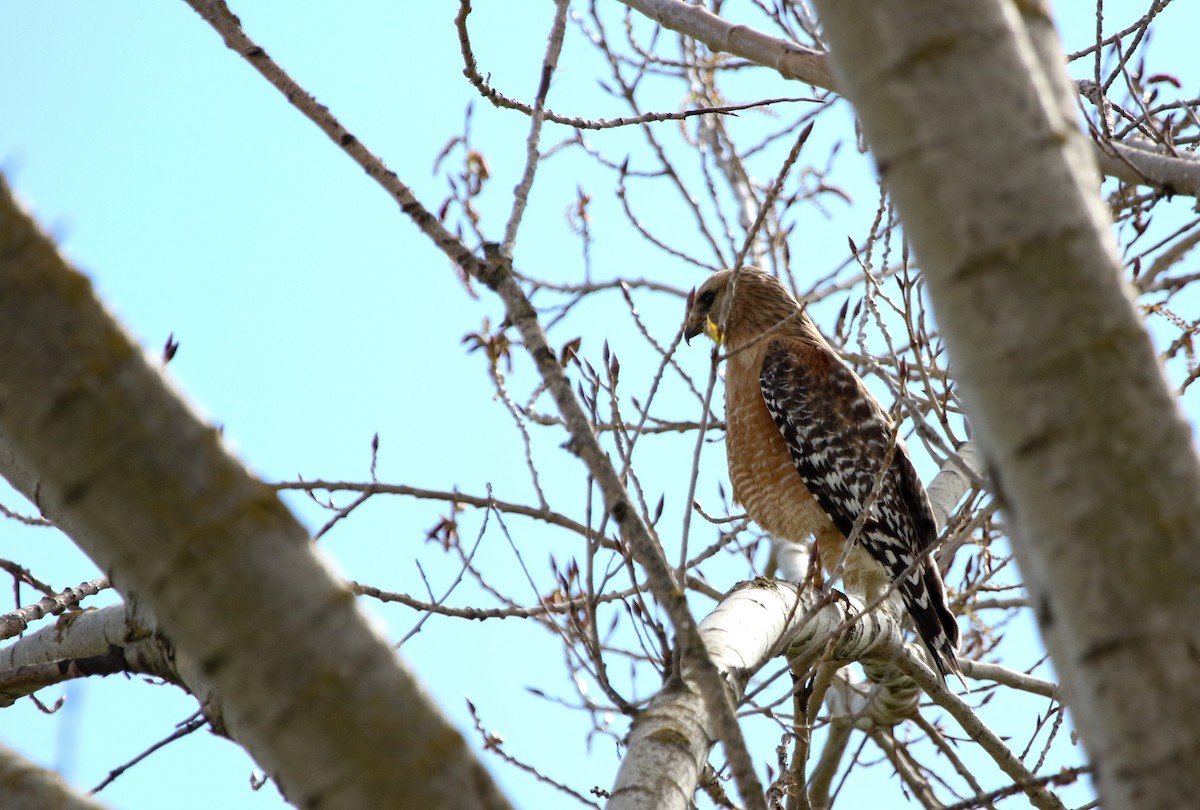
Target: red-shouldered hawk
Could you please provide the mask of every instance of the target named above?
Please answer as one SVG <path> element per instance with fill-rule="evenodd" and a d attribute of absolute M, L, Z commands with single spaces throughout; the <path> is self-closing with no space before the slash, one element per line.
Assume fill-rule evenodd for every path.
<path fill-rule="evenodd" d="M 717 272 L 689 296 L 685 338 L 705 333 L 726 350 L 726 448 L 734 496 L 756 523 L 776 537 L 800 543 L 813 536 L 817 557 L 831 569 L 842 556 L 846 540 L 870 497 L 889 447 L 894 447 L 891 464 L 882 479 L 871 514 L 866 518 L 842 572 L 846 587 L 874 600 L 899 580 L 896 587 L 940 673 L 961 672 L 955 657 L 961 633 L 947 604 L 942 579 L 930 553 L 938 533 L 928 497 L 889 414 L 854 371 L 835 352 L 783 284 L 760 269 L 745 267 Z"/>

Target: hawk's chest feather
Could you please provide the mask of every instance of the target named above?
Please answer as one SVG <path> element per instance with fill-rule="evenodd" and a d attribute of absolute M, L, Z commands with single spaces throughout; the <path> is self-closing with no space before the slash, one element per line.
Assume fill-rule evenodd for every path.
<path fill-rule="evenodd" d="M 760 341 L 759 345 L 729 357 L 726 370 L 726 438 L 730 477 L 736 500 L 743 505 L 750 517 L 764 529 L 776 536 L 798 542 L 830 526 L 830 519 L 812 497 L 795 466 L 779 430 L 770 416 L 761 393 L 760 372 L 767 341 Z"/>

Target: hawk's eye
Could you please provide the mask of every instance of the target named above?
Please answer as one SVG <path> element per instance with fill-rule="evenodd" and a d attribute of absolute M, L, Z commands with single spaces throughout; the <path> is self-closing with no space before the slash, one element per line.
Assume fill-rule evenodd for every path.
<path fill-rule="evenodd" d="M 712 306 L 712 305 L 715 300 L 716 295 L 715 291 L 709 290 L 702 293 L 698 296 L 698 303 L 706 309 Z"/>

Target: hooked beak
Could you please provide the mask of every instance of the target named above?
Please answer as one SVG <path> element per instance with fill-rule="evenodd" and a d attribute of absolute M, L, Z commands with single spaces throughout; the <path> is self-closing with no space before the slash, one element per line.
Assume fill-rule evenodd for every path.
<path fill-rule="evenodd" d="M 687 297 L 686 302 L 686 307 L 684 337 L 686 344 L 690 345 L 690 340 L 702 332 L 704 327 L 695 325 L 692 321 L 692 310 L 695 303 L 696 295 L 696 289 L 692 288 Z"/>

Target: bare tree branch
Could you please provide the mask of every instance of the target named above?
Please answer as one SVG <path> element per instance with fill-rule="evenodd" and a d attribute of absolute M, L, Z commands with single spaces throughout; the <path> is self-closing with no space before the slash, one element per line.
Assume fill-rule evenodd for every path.
<path fill-rule="evenodd" d="M 312 551 L 306 533 L 269 486 L 251 477 L 222 447 L 215 431 L 197 420 L 98 303 L 87 281 L 65 262 L 3 187 L 0 191 L 0 469 L 13 486 L 34 501 L 104 569 L 123 593 L 149 606 L 175 643 L 200 663 L 224 702 L 227 726 L 299 807 L 330 803 L 367 806 L 404 800 L 431 807 L 508 806 L 463 741 L 428 700 L 412 675 L 371 628 L 344 587 Z M 414 753 L 433 736 L 443 740 L 443 756 L 433 765 Z M 380 704 L 407 707 L 403 713 L 379 713 Z M 35 347 L 25 336 L 41 333 Z"/>
<path fill-rule="evenodd" d="M 782 76 L 834 91 L 839 91 L 825 54 L 786 40 L 764 34 L 747 26 L 728 21 L 699 6 L 677 0 L 620 0 L 626 5 L 665 26 L 705 43 L 714 50 L 727 52 L 778 71 Z M 1174 156 L 1115 141 L 1103 141 L 1094 144 L 1095 157 L 1103 173 L 1125 182 L 1152 185 L 1172 194 L 1200 195 L 1200 161 L 1192 157 Z"/>
<path fill-rule="evenodd" d="M 0 745 L 0 784 L 5 785 L 5 806 L 11 810 L 44 810 L 51 807 L 57 810 L 103 810 L 105 805 L 75 793 L 58 775 L 38 767 L 7 747 Z"/>

